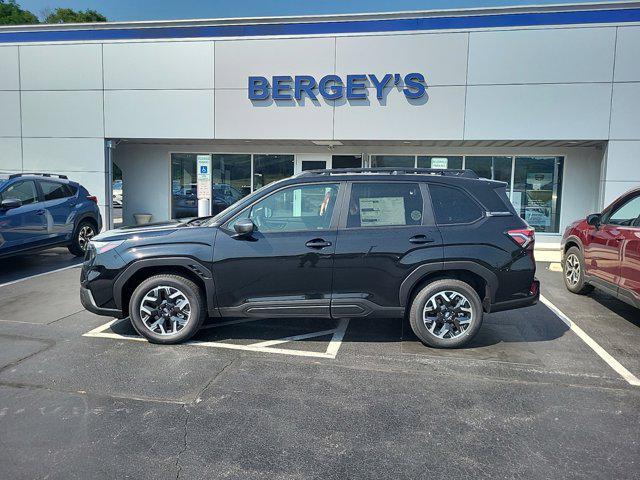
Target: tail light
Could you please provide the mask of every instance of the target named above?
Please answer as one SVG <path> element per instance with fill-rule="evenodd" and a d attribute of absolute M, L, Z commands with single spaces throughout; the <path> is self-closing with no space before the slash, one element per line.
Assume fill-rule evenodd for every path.
<path fill-rule="evenodd" d="M 88 195 L 86 198 L 91 201 L 97 204 L 98 202 L 98 200 L 96 196 Z"/>
<path fill-rule="evenodd" d="M 527 228 L 525 229 L 520 229 L 510 230 L 506 232 L 511 238 L 515 242 L 524 249 L 530 250 L 532 251 L 534 246 L 535 240 L 535 234 L 533 228 Z"/>

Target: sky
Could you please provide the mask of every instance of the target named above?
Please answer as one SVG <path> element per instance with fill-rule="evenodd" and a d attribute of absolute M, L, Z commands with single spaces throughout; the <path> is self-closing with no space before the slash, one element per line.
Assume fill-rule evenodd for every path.
<path fill-rule="evenodd" d="M 48 8 L 66 7 L 76 9 L 94 9 L 102 13 L 111 21 L 163 20 L 178 19 L 276 16 L 375 12 L 501 6 L 518 5 L 570 3 L 593 3 L 599 0 L 458 0 L 276 0 L 102 0 L 16 0 L 19 4 L 37 15 Z"/>

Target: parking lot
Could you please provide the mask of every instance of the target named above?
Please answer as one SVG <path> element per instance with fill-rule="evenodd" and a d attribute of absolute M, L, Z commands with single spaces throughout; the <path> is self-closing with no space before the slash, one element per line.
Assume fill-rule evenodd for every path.
<path fill-rule="evenodd" d="M 83 310 L 78 297 L 78 261 L 60 249 L 0 262 L 0 478 L 284 478 L 288 479 L 333 478 L 638 478 L 640 469 L 640 385 L 640 316 L 637 311 L 601 293 L 580 297 L 566 293 L 556 264 L 538 263 L 538 273 L 546 302 L 566 316 L 563 320 L 543 302 L 530 308 L 489 315 L 471 347 L 457 350 L 433 350 L 418 342 L 402 319 L 374 320 L 281 319 L 211 322 L 188 345 L 154 346 L 137 337 L 127 320 L 113 322 Z"/>

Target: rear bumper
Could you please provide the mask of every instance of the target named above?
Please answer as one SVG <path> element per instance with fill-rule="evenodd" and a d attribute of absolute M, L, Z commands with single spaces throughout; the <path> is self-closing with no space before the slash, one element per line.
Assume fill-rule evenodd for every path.
<path fill-rule="evenodd" d="M 124 317 L 121 311 L 117 309 L 112 309 L 100 307 L 97 306 L 89 289 L 81 286 L 80 291 L 80 296 L 81 302 L 84 308 L 89 311 L 95 314 L 99 315 L 120 318 Z"/>
<path fill-rule="evenodd" d="M 538 302 L 540 295 L 540 281 L 534 278 L 530 295 L 522 298 L 501 302 L 497 302 L 491 305 L 487 313 L 492 313 L 509 310 L 527 307 L 534 305 Z"/>

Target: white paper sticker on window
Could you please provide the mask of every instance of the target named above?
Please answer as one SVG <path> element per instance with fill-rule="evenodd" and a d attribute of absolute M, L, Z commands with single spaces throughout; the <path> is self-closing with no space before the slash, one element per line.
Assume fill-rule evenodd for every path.
<path fill-rule="evenodd" d="M 359 198 L 361 226 L 405 225 L 405 209 L 403 197 L 381 197 L 377 198 Z"/>

